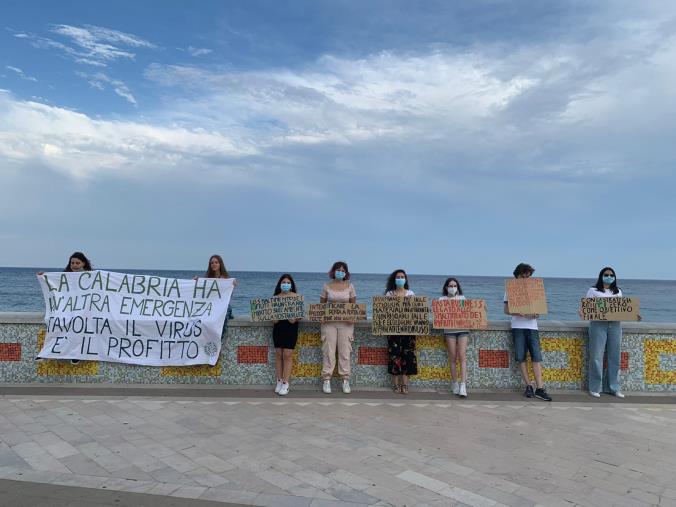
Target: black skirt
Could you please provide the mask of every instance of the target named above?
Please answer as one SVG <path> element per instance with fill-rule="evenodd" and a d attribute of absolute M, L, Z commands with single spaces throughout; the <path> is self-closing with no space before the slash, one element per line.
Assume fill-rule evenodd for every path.
<path fill-rule="evenodd" d="M 298 336 L 298 329 L 299 325 L 298 322 L 292 324 L 287 320 L 277 322 L 273 326 L 273 342 L 275 348 L 290 349 L 295 349 Z"/>
<path fill-rule="evenodd" d="M 417 375 L 417 359 L 415 351 L 416 347 L 416 337 L 412 335 L 390 335 L 388 338 L 388 373 L 394 375 Z"/>

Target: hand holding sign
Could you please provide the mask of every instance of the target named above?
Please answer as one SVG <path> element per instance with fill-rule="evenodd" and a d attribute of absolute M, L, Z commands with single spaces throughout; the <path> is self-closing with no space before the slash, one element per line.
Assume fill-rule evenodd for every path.
<path fill-rule="evenodd" d="M 331 302 L 326 303 L 310 304 L 308 311 L 308 320 L 319 322 L 353 322 L 367 320 L 366 304 Z"/>
<path fill-rule="evenodd" d="M 452 299 L 445 300 L 432 300 L 433 324 L 434 329 L 485 329 L 487 326 L 487 316 L 486 312 L 487 308 L 484 300 Z"/>
<path fill-rule="evenodd" d="M 429 335 L 429 309 L 426 297 L 415 296 L 401 297 L 375 296 L 373 300 L 373 311 L 372 334 L 377 335 Z"/>
<path fill-rule="evenodd" d="M 302 319 L 304 315 L 304 304 L 303 296 L 287 296 L 285 297 L 259 298 L 250 300 L 251 316 L 253 322 L 286 320 L 297 319 Z"/>
<path fill-rule="evenodd" d="M 543 280 L 540 278 L 514 278 L 505 281 L 509 313 L 528 318 L 536 318 L 540 315 L 547 314 L 547 304 Z"/>
<path fill-rule="evenodd" d="M 597 321 L 636 321 L 641 320 L 640 313 L 640 302 L 639 298 L 620 297 L 602 297 L 600 298 L 582 298 L 579 313 L 582 320 Z"/>

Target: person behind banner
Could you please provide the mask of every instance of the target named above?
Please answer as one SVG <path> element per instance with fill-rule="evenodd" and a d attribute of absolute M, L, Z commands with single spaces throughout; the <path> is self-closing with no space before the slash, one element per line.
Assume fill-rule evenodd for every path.
<path fill-rule="evenodd" d="M 291 319 L 289 320 L 273 321 L 272 337 L 275 350 L 275 368 L 276 380 L 275 393 L 284 396 L 288 394 L 289 390 L 289 380 L 292 368 L 292 359 L 298 336 L 299 319 Z M 291 297 L 297 295 L 295 282 L 290 274 L 283 274 L 279 279 L 275 288 L 273 297 Z"/>
<path fill-rule="evenodd" d="M 453 394 L 463 397 L 467 397 L 466 383 L 467 381 L 467 361 L 466 356 L 469 334 L 469 330 L 460 330 L 444 329 L 443 333 L 445 337 L 448 353 L 448 358 L 451 375 L 451 385 Z M 442 288 L 442 296 L 439 300 L 464 300 L 465 298 L 459 281 L 453 277 L 448 277 Z M 458 358 L 460 361 L 460 378 L 458 383 L 457 368 L 456 366 Z"/>
<path fill-rule="evenodd" d="M 335 368 L 336 356 L 336 349 L 338 353 L 338 372 L 342 379 L 342 391 L 348 395 L 351 391 L 350 383 L 352 343 L 354 339 L 354 322 L 345 322 L 333 321 L 321 323 L 321 335 L 323 362 L 321 375 L 323 382 L 322 390 L 326 394 L 331 394 L 331 377 Z M 356 290 L 350 281 L 350 275 L 347 263 L 343 261 L 337 261 L 332 266 L 328 274 L 332 280 L 324 285 L 321 294 L 320 303 L 332 302 L 349 303 L 356 303 Z"/>
<path fill-rule="evenodd" d="M 592 397 L 599 398 L 602 390 L 602 386 L 606 386 L 603 391 L 619 398 L 625 398 L 620 388 L 619 374 L 620 370 L 622 333 L 621 322 L 617 321 L 589 321 L 588 362 L 588 384 L 589 392 Z M 604 267 L 599 273 L 596 284 L 587 291 L 586 298 L 601 298 L 622 297 L 622 291 L 617 285 L 617 278 L 614 269 L 610 267 Z M 603 365 L 604 351 L 607 358 L 607 376 L 603 378 Z M 636 319 L 642 320 L 639 314 Z"/>
<path fill-rule="evenodd" d="M 534 397 L 546 401 L 552 401 L 544 386 L 542 374 L 540 342 L 537 319 L 539 315 L 509 313 L 508 298 L 506 291 L 504 297 L 504 313 L 511 316 L 511 324 L 515 353 L 515 358 L 519 366 L 522 379 L 526 386 L 525 395 L 528 399 Z M 524 263 L 519 263 L 513 272 L 514 278 L 529 278 L 535 271 L 533 267 Z M 526 359 L 527 353 L 530 354 L 536 386 L 534 391 L 528 373 Z"/>
<path fill-rule="evenodd" d="M 78 272 L 91 271 L 93 270 L 92 265 L 89 259 L 82 252 L 76 251 L 70 257 L 67 265 L 62 272 Z M 71 359 L 71 364 L 78 364 L 80 361 L 80 359 Z M 41 271 L 36 274 L 40 276 L 45 272 Z M 35 360 L 40 360 L 42 359 L 36 356 Z"/>
<path fill-rule="evenodd" d="M 209 260 L 208 266 L 204 278 L 215 278 L 226 279 L 231 278 L 220 255 L 212 255 Z M 226 336 L 228 327 L 228 320 L 233 319 L 233 311 L 229 302 L 221 336 L 221 340 L 224 340 Z M 233 288 L 237 286 L 237 280 L 233 279 Z M 193 279 L 198 279 L 196 275 Z"/>
<path fill-rule="evenodd" d="M 408 394 L 409 390 L 409 375 L 417 375 L 417 358 L 415 353 L 416 345 L 416 337 L 413 335 L 390 335 L 387 337 L 388 343 L 388 373 L 392 375 L 394 392 L 398 394 Z M 408 278 L 406 273 L 403 269 L 399 269 L 392 272 L 388 278 L 385 292 L 385 296 L 390 297 L 409 297 L 415 295 L 413 291 L 409 289 Z"/>

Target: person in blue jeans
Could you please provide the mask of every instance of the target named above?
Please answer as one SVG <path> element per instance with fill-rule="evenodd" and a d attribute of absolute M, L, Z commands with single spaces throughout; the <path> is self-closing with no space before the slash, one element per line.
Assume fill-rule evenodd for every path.
<path fill-rule="evenodd" d="M 515 353 L 515 359 L 519 366 L 522 379 L 526 385 L 525 396 L 529 398 L 535 397 L 545 401 L 553 400 L 546 391 L 543 381 L 541 364 L 542 360 L 540 348 L 540 341 L 537 321 L 538 315 L 511 313 L 509 311 L 507 293 L 504 295 L 504 313 L 511 316 L 511 324 Z M 529 278 L 534 272 L 534 268 L 528 264 L 520 263 L 513 272 L 514 278 Z M 535 391 L 531 384 L 526 361 L 527 353 L 530 354 L 536 385 Z"/>
<path fill-rule="evenodd" d="M 625 398 L 621 391 L 619 378 L 621 355 L 622 330 L 620 321 L 589 321 L 589 339 L 588 380 L 589 392 L 592 397 L 599 398 L 605 380 L 607 384 L 604 391 L 619 398 Z M 617 297 L 622 297 L 622 291 L 617 285 L 617 279 L 614 269 L 610 267 L 604 267 L 599 273 L 596 284 L 587 291 L 586 298 Z M 603 379 L 603 364 L 604 352 L 607 356 L 607 377 Z M 641 320 L 640 315 L 637 320 Z"/>

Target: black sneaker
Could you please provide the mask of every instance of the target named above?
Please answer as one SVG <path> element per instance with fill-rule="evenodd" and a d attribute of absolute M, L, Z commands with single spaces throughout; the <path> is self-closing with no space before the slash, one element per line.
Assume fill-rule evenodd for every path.
<path fill-rule="evenodd" d="M 531 385 L 527 385 L 525 392 L 526 393 L 524 393 L 527 398 L 533 398 L 534 396 L 534 391 L 532 386 Z"/>
<path fill-rule="evenodd" d="M 552 401 L 552 399 L 547 393 L 545 388 L 539 388 L 535 390 L 534 396 L 539 399 L 546 401 Z"/>
<path fill-rule="evenodd" d="M 71 364 L 75 365 L 80 363 L 80 360 L 78 359 L 71 359 Z"/>

